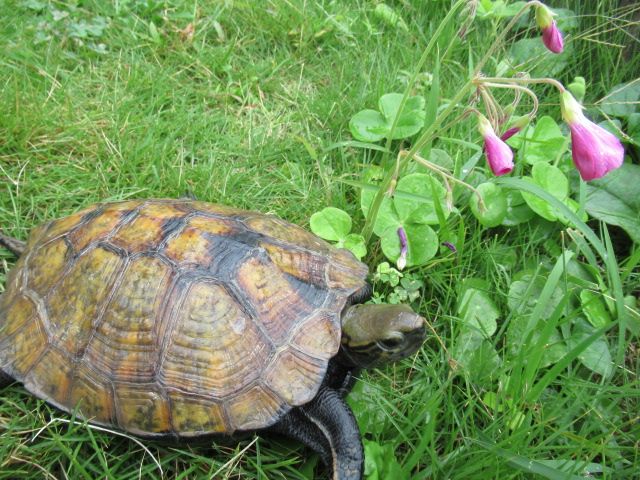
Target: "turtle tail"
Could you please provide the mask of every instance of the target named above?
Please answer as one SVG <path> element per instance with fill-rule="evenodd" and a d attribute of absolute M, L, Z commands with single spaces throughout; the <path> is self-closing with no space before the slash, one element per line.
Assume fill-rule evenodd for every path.
<path fill-rule="evenodd" d="M 20 240 L 4 235 L 0 229 L 0 246 L 4 247 L 10 251 L 15 255 L 19 257 L 24 251 L 26 247 L 26 243 Z"/>

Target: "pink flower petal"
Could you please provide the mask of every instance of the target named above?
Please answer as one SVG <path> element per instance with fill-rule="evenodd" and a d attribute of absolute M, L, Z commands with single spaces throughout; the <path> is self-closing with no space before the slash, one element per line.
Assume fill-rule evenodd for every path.
<path fill-rule="evenodd" d="M 552 21 L 552 24 L 548 27 L 543 29 L 542 34 L 542 38 L 543 42 L 547 49 L 554 53 L 558 54 L 562 52 L 564 47 L 562 34 L 559 30 L 555 21 Z"/>
<path fill-rule="evenodd" d="M 587 181 L 603 177 L 609 172 L 621 166 L 624 158 L 624 148 L 616 136 L 582 116 L 583 117 L 570 124 L 572 143 L 572 155 L 573 161 L 583 180 Z"/>
<path fill-rule="evenodd" d="M 498 176 L 504 175 L 509 173 L 514 169 L 513 157 L 513 153 L 509 146 L 499 138 L 494 133 L 490 132 L 484 136 L 484 149 L 489 166 L 494 174 Z"/>
<path fill-rule="evenodd" d="M 573 161 L 583 180 L 587 181 L 603 177 L 609 172 L 621 166 L 624 159 L 624 147 L 615 135 L 586 118 L 582 111 L 582 107 L 568 91 L 563 91 L 560 97 L 562 116 L 569 126 L 571 131 Z"/>

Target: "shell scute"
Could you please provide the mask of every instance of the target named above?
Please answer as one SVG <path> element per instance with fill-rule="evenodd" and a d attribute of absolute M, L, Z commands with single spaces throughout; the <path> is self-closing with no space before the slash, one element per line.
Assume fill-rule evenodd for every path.
<path fill-rule="evenodd" d="M 298 226 L 291 224 L 273 216 L 258 214 L 254 214 L 247 217 L 244 222 L 250 229 L 267 237 L 281 242 L 288 245 L 298 246 L 322 254 L 329 254 L 334 248 L 328 243 Z"/>
<path fill-rule="evenodd" d="M 34 291 L 41 297 L 45 297 L 48 293 L 53 285 L 58 281 L 69 262 L 70 258 L 70 250 L 64 238 L 60 238 L 45 245 L 35 251 L 29 258 L 28 281 L 28 288 Z"/>
<path fill-rule="evenodd" d="M 171 406 L 173 430 L 179 432 L 181 436 L 187 437 L 191 437 L 209 433 L 220 433 L 229 432 L 230 428 L 225 419 L 224 409 L 221 403 L 204 398 L 198 397 L 187 397 L 180 391 L 170 392 L 168 394 L 171 401 Z"/>
<path fill-rule="evenodd" d="M 306 353 L 311 356 L 328 360 L 338 352 L 340 345 L 341 327 L 339 315 L 334 312 L 327 310 L 319 310 L 303 322 L 301 322 L 297 329 L 292 335 L 291 344 L 301 351 Z"/>
<path fill-rule="evenodd" d="M 68 404 L 68 397 L 71 385 L 73 373 L 73 363 L 68 355 L 64 354 L 56 348 L 52 346 L 50 346 L 28 372 L 24 380 L 24 383 L 26 387 L 44 397 L 52 399 L 55 404 L 64 405 Z"/>
<path fill-rule="evenodd" d="M 134 381 L 153 381 L 156 369 L 157 359 L 158 330 L 162 321 L 158 316 L 173 274 L 171 267 L 156 257 L 148 256 L 138 256 L 130 261 L 120 277 L 102 316 L 94 321 L 95 334 L 85 352 L 86 361 L 98 366 L 113 379 L 128 379 Z"/>
<path fill-rule="evenodd" d="M 290 405 L 301 405 L 310 401 L 316 394 L 326 372 L 327 364 L 320 359 L 307 355 L 293 349 L 289 348 L 278 354 L 277 358 L 265 369 L 264 378 L 269 387 Z M 287 372 L 286 376 L 282 372 Z"/>
<path fill-rule="evenodd" d="M 49 222 L 42 231 L 39 240 L 40 242 L 44 243 L 69 232 L 76 227 L 89 215 L 95 212 L 100 208 L 100 205 L 93 205 L 68 216 Z"/>
<path fill-rule="evenodd" d="M 261 428 L 271 425 L 287 410 L 278 396 L 263 386 L 258 385 L 243 392 L 227 401 L 227 411 L 231 424 L 231 431 L 239 430 L 243 431 Z"/>
<path fill-rule="evenodd" d="M 71 388 L 69 402 L 72 405 L 76 405 L 80 414 L 85 418 L 106 424 L 115 422 L 115 415 L 113 401 L 112 387 L 111 382 L 102 376 L 97 375 L 93 369 L 83 364 L 79 364 L 75 371 Z"/>
<path fill-rule="evenodd" d="M 269 337 L 278 346 L 284 344 L 289 338 L 292 326 L 302 319 L 307 317 L 319 306 L 325 301 L 321 291 L 309 292 L 303 290 L 308 284 L 295 284 L 268 259 L 255 256 L 245 260 L 238 268 L 236 281 L 240 290 L 255 312 Z"/>
<path fill-rule="evenodd" d="M 73 266 L 66 274 L 50 294 L 46 303 L 48 314 L 48 329 L 55 339 L 55 343 L 73 356 L 83 352 L 93 332 L 92 326 L 94 321 L 102 311 L 115 282 L 117 270 L 122 264 L 122 258 L 112 251 L 97 247 L 79 257 Z"/>
<path fill-rule="evenodd" d="M 141 205 L 136 215 L 126 220 L 110 238 L 110 242 L 114 245 L 123 249 L 131 253 L 155 250 L 165 238 L 168 232 L 176 228 L 176 222 L 186 215 L 185 211 L 166 203 L 162 203 L 146 202 Z"/>
<path fill-rule="evenodd" d="M 215 260 L 215 236 L 229 235 L 238 228 L 232 221 L 227 219 L 205 218 L 196 216 L 188 220 L 179 234 L 170 239 L 167 243 L 164 249 L 165 255 L 174 261 L 180 263 L 191 263 L 196 265 L 207 266 Z"/>
<path fill-rule="evenodd" d="M 160 390 L 153 384 L 148 384 L 133 385 L 121 383 L 114 386 L 116 398 L 118 425 L 122 428 L 135 434 L 143 434 L 151 432 L 158 433 L 169 432 L 171 427 L 169 403 Z"/>
<path fill-rule="evenodd" d="M 190 287 L 186 296 L 180 307 L 176 311 L 176 317 L 173 321 L 175 328 L 171 333 L 159 376 L 163 384 L 183 390 L 189 390 L 197 394 L 223 398 L 240 390 L 258 379 L 260 375 L 260 369 L 256 367 L 265 363 L 271 354 L 272 347 L 260 330 L 222 286 L 206 282 L 194 282 Z"/>
<path fill-rule="evenodd" d="M 70 233 L 68 237 L 76 252 L 83 250 L 90 244 L 100 241 L 107 237 L 122 220 L 125 216 L 130 214 L 132 210 L 123 208 L 105 208 L 102 210 L 98 210 L 99 214 L 87 219 Z M 122 207 L 121 204 L 116 207 Z"/>
<path fill-rule="evenodd" d="M 27 297 L 20 295 L 7 310 L 0 309 L 0 320 L 5 320 L 0 327 L 0 368 L 18 380 L 22 380 L 29 371 L 35 364 L 48 346 L 48 339 L 38 319 L 37 309 L 33 302 Z"/>

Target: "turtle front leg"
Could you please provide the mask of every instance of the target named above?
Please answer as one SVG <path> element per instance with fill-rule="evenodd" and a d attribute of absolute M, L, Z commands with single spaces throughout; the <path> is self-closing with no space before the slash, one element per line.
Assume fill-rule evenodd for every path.
<path fill-rule="evenodd" d="M 272 430 L 298 440 L 319 453 L 322 459 L 333 471 L 332 480 L 362 480 L 364 456 L 360 433 L 354 415 L 341 394 L 336 390 L 323 386 L 316 397 L 309 403 L 295 409 L 287 415 Z"/>

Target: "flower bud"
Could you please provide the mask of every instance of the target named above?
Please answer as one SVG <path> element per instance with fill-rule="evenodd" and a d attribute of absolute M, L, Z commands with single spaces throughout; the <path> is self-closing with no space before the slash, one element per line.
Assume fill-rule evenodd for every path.
<path fill-rule="evenodd" d="M 530 117 L 527 115 L 521 116 L 515 119 L 510 123 L 510 127 L 500 136 L 501 140 L 505 141 L 519 132 L 526 126 L 530 123 Z"/>
<path fill-rule="evenodd" d="M 564 47 L 562 34 L 557 27 L 555 20 L 553 20 L 553 12 L 544 5 L 540 4 L 536 6 L 535 18 L 538 25 L 542 31 L 542 36 L 543 42 L 547 49 L 554 53 L 561 53 Z"/>
<path fill-rule="evenodd" d="M 490 168 L 497 177 L 511 172 L 514 168 L 513 157 L 513 153 L 509 146 L 497 136 L 493 128 L 487 118 L 480 114 L 478 116 L 478 128 L 484 139 L 484 150 Z"/>
<path fill-rule="evenodd" d="M 624 148 L 616 136 L 603 128 L 587 119 L 582 112 L 582 107 L 568 91 L 563 91 L 561 95 L 560 102 L 563 120 L 570 126 L 572 145 L 572 155 L 573 161 L 583 180 L 587 181 L 603 177 L 610 171 L 620 167 L 624 158 Z"/>

